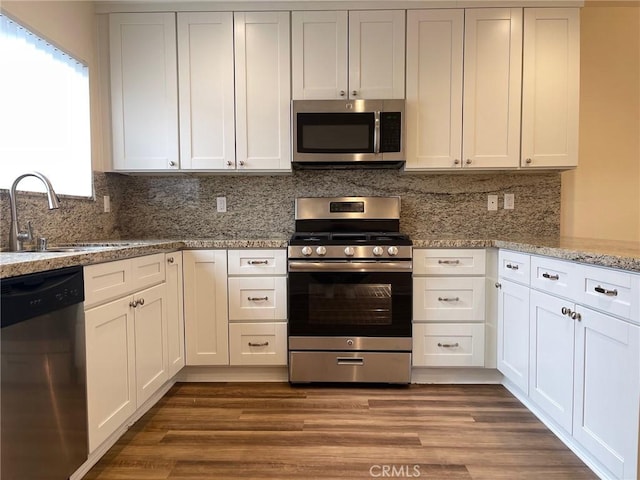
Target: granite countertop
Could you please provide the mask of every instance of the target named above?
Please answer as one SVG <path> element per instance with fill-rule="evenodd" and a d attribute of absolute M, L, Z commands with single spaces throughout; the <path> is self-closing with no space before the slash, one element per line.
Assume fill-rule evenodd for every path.
<path fill-rule="evenodd" d="M 51 252 L 0 252 L 0 278 L 4 278 L 77 265 L 81 266 L 157 253 L 168 252 L 185 249 L 272 248 L 285 248 L 288 242 L 286 238 L 250 239 L 231 238 L 211 239 L 145 240 L 104 241 L 93 245 L 90 251 L 57 253 Z M 640 273 L 640 243 L 572 238 L 503 238 L 475 239 L 452 237 L 432 237 L 430 238 L 413 238 L 414 248 L 485 248 L 494 247 L 547 256 L 601 266 L 626 270 Z"/>

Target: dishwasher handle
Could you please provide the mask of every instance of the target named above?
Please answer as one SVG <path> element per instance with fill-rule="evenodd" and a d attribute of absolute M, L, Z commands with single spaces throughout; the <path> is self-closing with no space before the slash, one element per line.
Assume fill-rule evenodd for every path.
<path fill-rule="evenodd" d="M 60 269 L 3 279 L 1 286 L 2 301 L 0 307 L 1 328 L 25 321 L 84 301 L 84 294 L 83 271 L 82 267 L 69 267 Z"/>

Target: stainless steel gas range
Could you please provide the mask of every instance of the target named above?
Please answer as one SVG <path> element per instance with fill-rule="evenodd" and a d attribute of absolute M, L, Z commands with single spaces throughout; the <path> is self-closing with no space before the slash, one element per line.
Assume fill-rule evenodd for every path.
<path fill-rule="evenodd" d="M 400 197 L 342 197 L 338 198 L 297 198 L 295 212 L 296 232 L 290 240 L 288 249 L 289 377 L 291 383 L 314 382 L 346 382 L 409 383 L 411 374 L 412 320 L 412 243 L 409 237 L 399 233 Z"/>

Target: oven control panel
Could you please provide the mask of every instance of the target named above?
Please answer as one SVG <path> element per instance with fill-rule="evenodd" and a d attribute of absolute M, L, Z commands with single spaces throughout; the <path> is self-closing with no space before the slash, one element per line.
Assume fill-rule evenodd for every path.
<path fill-rule="evenodd" d="M 288 246 L 288 257 L 298 259 L 342 258 L 346 259 L 354 258 L 361 259 L 365 258 L 378 259 L 393 258 L 412 259 L 412 246 L 353 246 L 349 245 L 345 246 L 338 245 L 320 246 L 308 246 Z"/>

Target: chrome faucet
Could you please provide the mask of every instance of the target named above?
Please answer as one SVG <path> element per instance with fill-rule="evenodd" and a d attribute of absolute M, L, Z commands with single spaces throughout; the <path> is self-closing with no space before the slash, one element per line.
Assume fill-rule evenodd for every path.
<path fill-rule="evenodd" d="M 30 172 L 21 175 L 14 180 L 9 193 L 9 198 L 11 214 L 10 247 L 10 251 L 24 251 L 23 242 L 33 240 L 33 235 L 31 227 L 31 221 L 27 222 L 27 232 L 19 232 L 18 218 L 16 202 L 16 189 L 18 184 L 23 178 L 31 176 L 38 178 L 43 182 L 46 188 L 49 209 L 55 209 L 59 208 L 59 200 L 49 180 L 42 174 L 38 172 Z"/>

